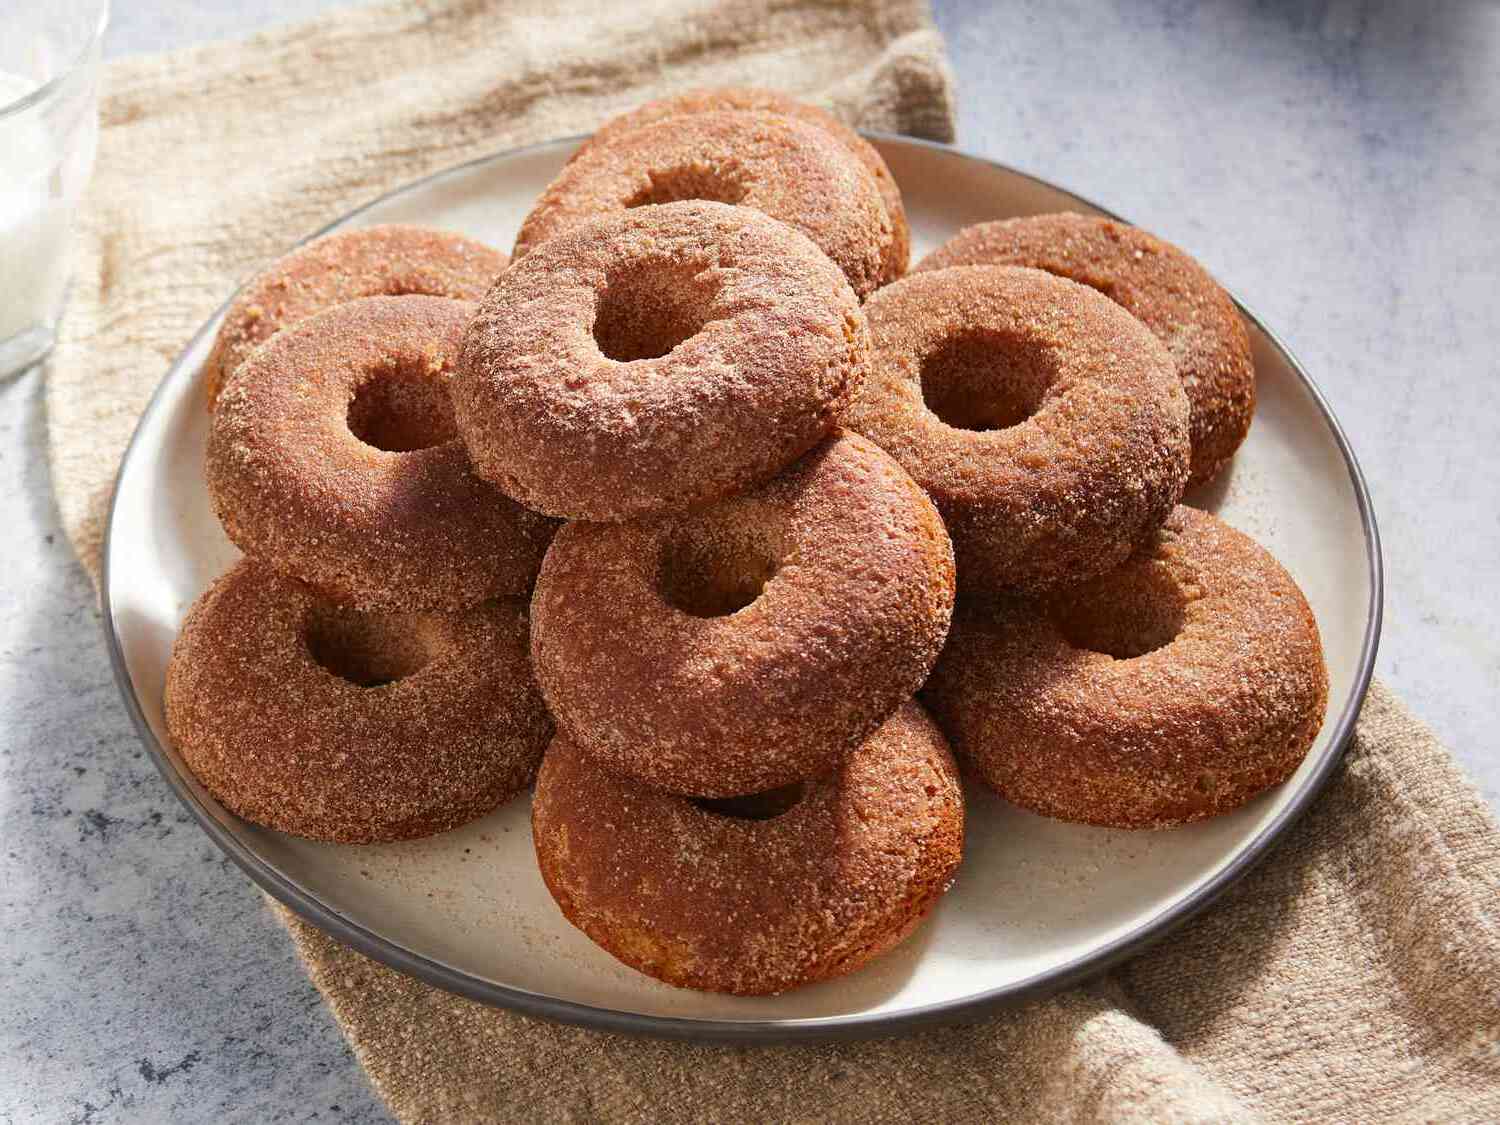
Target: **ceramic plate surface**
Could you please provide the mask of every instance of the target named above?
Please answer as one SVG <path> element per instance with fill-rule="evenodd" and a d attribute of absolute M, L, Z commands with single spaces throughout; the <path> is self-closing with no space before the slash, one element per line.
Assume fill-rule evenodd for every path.
<path fill-rule="evenodd" d="M 105 624 L 124 699 L 167 780 L 216 842 L 260 885 L 322 928 L 377 959 L 478 1000 L 595 1026 L 706 1038 L 763 1040 L 889 1032 L 906 1024 L 971 1017 L 988 1005 L 1058 987 L 1123 957 L 1190 915 L 1247 868 L 1306 806 L 1342 751 L 1369 678 L 1379 626 L 1381 556 L 1360 471 L 1323 398 L 1287 351 L 1248 314 L 1258 374 L 1260 403 L 1252 432 L 1225 479 L 1189 501 L 1209 508 L 1271 549 L 1306 592 L 1322 632 L 1331 679 L 1328 719 L 1308 758 L 1289 782 L 1229 816 L 1169 833 L 1135 833 L 1070 826 L 1022 812 L 977 788 L 969 791 L 967 851 L 955 886 L 910 941 L 856 975 L 770 998 L 734 998 L 673 989 L 618 964 L 565 921 L 539 879 L 529 832 L 529 800 L 517 800 L 477 823 L 427 841 L 363 848 L 312 843 L 258 828 L 227 814 L 192 778 L 168 742 L 161 695 L 171 644 L 188 606 L 237 555 L 214 519 L 202 472 L 207 419 L 196 377 L 219 321 L 208 322 L 168 373 L 141 421 L 118 478 L 105 553 Z M 337 228 L 407 221 L 457 230 L 507 250 L 526 211 L 577 144 L 566 140 L 484 159 L 408 186 L 339 221 Z M 1098 210 L 1083 200 L 1015 171 L 919 141 L 876 139 L 903 189 L 914 233 L 913 261 L 968 223 L 1063 209 Z"/>

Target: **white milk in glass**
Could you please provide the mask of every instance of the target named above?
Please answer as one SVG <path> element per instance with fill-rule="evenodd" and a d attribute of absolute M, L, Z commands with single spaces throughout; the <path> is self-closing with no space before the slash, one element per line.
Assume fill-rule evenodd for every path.
<path fill-rule="evenodd" d="M 61 183 L 60 157 L 40 118 L 24 113 L 14 118 L 0 118 L 0 275 L 0 340 L 5 340 L 35 326 L 48 324 L 61 299 L 65 278 L 66 206 Z M 39 83 L 0 71 L 0 107 L 30 94 Z"/>
<path fill-rule="evenodd" d="M 20 372 L 49 352 L 63 306 L 68 279 L 70 223 L 91 171 L 98 139 L 97 86 L 102 31 L 107 21 L 107 0 L 0 0 L 0 380 Z"/>
<path fill-rule="evenodd" d="M 75 106 L 63 105 L 62 111 L 39 112 L 35 107 L 0 116 L 0 345 L 30 331 L 49 336 L 62 304 L 67 281 L 67 241 L 70 214 L 91 168 L 98 127 L 91 106 L 81 114 Z M 0 71 L 0 110 L 33 92 L 40 84 L 33 79 Z"/>

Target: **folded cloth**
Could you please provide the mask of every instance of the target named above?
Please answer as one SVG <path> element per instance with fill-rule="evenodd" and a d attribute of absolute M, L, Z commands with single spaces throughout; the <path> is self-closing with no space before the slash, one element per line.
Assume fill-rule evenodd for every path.
<path fill-rule="evenodd" d="M 1500 831 L 1441 746 L 1377 683 L 1346 759 L 1317 803 L 1269 859 L 1170 939 L 1091 984 L 965 1025 L 861 1044 L 715 1048 L 589 1032 L 485 1008 L 426 986 L 350 951 L 276 907 L 378 1092 L 402 1121 L 951 1121 L 1500 1120 Z M 726 84 L 774 85 L 824 104 L 861 126 L 950 140 L 954 115 L 943 50 L 923 0 L 781 3 L 771 0 L 671 0 L 653 5 L 584 5 L 568 13 L 531 0 L 407 0 L 354 9 L 249 39 L 110 66 L 97 176 L 82 216 L 76 285 L 46 388 L 52 476 L 64 524 L 85 565 L 96 577 L 104 506 L 118 459 L 147 397 L 173 357 L 245 274 L 305 234 L 378 193 L 463 159 L 589 128 L 609 113 L 676 88 Z"/>
<path fill-rule="evenodd" d="M 1498 1121 L 1500 1102 L 1500 831 L 1482 801 L 1431 734 L 1377 680 L 1343 763 L 1319 799 L 1270 856 L 1202 915 L 1142 955 L 1086 986 L 961 1026 L 875 1041 L 811 1046 L 715 1047 L 634 1038 L 563 1027 L 484 1007 L 433 989 L 348 950 L 279 907 L 312 973 L 380 1093 L 403 1121 L 502 1120 L 899 1122 Z"/>

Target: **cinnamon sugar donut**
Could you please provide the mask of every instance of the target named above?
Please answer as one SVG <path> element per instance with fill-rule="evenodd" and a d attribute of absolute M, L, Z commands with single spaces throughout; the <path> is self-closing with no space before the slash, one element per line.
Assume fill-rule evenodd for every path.
<path fill-rule="evenodd" d="M 520 792 L 531 778 L 553 729 L 528 668 L 526 603 L 519 599 L 494 601 L 455 615 L 361 614 L 338 609 L 252 560 L 243 560 L 215 582 L 191 609 L 173 648 L 165 692 L 166 724 L 178 752 L 201 783 L 229 810 L 257 824 L 312 839 L 344 843 L 393 841 L 435 834 L 479 817 Z"/>
<path fill-rule="evenodd" d="M 207 451 L 207 478 L 215 508 L 229 536 L 242 550 L 343 605 L 364 610 L 458 610 L 495 596 L 528 593 L 555 522 L 522 508 L 475 475 L 454 426 L 447 385 L 473 305 L 443 297 L 370 297 L 336 306 L 286 329 L 254 352 L 230 377 L 214 415 Z"/>
<path fill-rule="evenodd" d="M 641 208 L 602 217 L 549 240 L 515 262 L 488 293 L 466 336 L 454 397 L 458 423 L 478 473 L 532 509 L 576 519 L 617 520 L 703 503 L 759 485 L 819 441 L 834 427 L 859 384 L 869 340 L 857 299 L 835 266 L 804 236 L 754 210 L 695 200 Z"/>
<path fill-rule="evenodd" d="M 1037 270 L 1006 267 L 959 267 L 912 274 L 880 291 L 866 304 L 873 346 L 870 370 L 846 423 L 874 440 L 900 461 L 933 498 L 949 527 L 962 587 L 1037 589 L 1102 573 L 1119 563 L 1164 520 L 1182 494 L 1188 467 L 1187 400 L 1165 348 L 1123 308 L 1085 286 Z"/>
<path fill-rule="evenodd" d="M 1321 728 L 1327 701 L 1327 676 L 1316 620 L 1296 583 L 1270 554 L 1250 539 L 1207 513 L 1178 506 L 1159 533 L 1116 572 L 1040 598 L 965 599 L 923 698 L 957 748 L 1001 796 L 1036 812 L 1066 820 L 1125 828 L 1168 828 L 1227 811 L 1292 775 Z"/>
<path fill-rule="evenodd" d="M 910 250 L 910 232 L 899 187 L 882 157 L 873 146 L 831 113 L 769 89 L 728 87 L 693 91 L 650 101 L 608 120 L 569 158 L 574 161 L 597 145 L 614 141 L 622 134 L 670 117 L 711 112 L 766 112 L 796 118 L 821 128 L 860 162 L 874 178 L 892 224 L 892 238 L 886 254 L 882 276 L 889 282 L 906 272 Z"/>
<path fill-rule="evenodd" d="M 690 200 L 708 200 L 755 209 L 801 231 L 839 266 L 860 298 L 893 278 L 889 268 L 897 235 L 876 181 L 863 164 L 819 126 L 783 115 L 748 112 L 718 112 L 675 117 L 601 139 L 567 165 L 540 198 L 523 223 L 514 248 L 515 258 L 589 219 L 645 205 Z"/>
<path fill-rule="evenodd" d="M 607 772 L 562 733 L 554 739 L 543 761 L 533 806 L 533 838 L 544 881 L 567 919 L 615 957 L 641 972 L 680 987 L 748 995 L 768 994 L 852 972 L 908 937 L 950 884 L 961 857 L 964 802 L 951 756 L 939 731 L 917 705 L 907 702 L 831 774 L 758 809 L 729 809 L 670 795 Z"/>
<path fill-rule="evenodd" d="M 744 795 L 827 773 L 924 681 L 944 640 L 954 593 L 951 548 L 936 509 L 897 463 L 856 433 L 840 432 L 760 490 L 691 514 L 674 514 L 626 524 L 568 524 L 547 553 L 533 599 L 532 662 L 558 726 L 606 767 L 672 792 L 705 797 Z"/>
<path fill-rule="evenodd" d="M 965 229 L 917 265 L 919 271 L 962 265 L 1013 265 L 1039 268 L 1098 289 L 1142 321 L 1169 349 L 1189 399 L 1192 455 L 1189 487 L 1207 482 L 1220 472 L 1247 435 L 1255 407 L 1255 374 L 1247 331 L 1230 297 L 1194 259 L 1174 246 L 1138 228 L 1100 217 L 1069 212 L 978 224 Z"/>
<path fill-rule="evenodd" d="M 278 331 L 337 304 L 367 296 L 429 295 L 477 301 L 508 262 L 506 254 L 457 234 L 415 226 L 383 225 L 332 233 L 310 241 L 276 261 L 245 284 L 230 304 L 203 372 L 210 409 L 214 406 L 229 375 L 254 349 Z"/>

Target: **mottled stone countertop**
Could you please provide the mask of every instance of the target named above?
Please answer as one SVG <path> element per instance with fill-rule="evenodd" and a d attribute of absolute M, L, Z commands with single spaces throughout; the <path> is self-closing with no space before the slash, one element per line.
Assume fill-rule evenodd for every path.
<path fill-rule="evenodd" d="M 1493 467 L 1500 444 L 1500 353 L 1493 341 L 1500 267 L 1500 226 L 1494 211 L 1500 161 L 1500 7 L 1490 3 L 1262 0 L 969 3 L 938 0 L 960 85 L 960 145 L 1063 183 L 1191 249 L 1290 343 L 1327 392 L 1366 468 L 1384 537 L 1389 582 L 1379 671 L 1447 741 L 1494 806 L 1500 807 L 1500 762 L 1490 755 L 1500 674 L 1500 531 Z M 91 590 L 57 526 L 44 450 L 41 372 L 0 386 L 0 522 L 6 529 L 0 592 L 0 936 L 5 998 L 0 1004 L 0 1121 L 385 1121 L 385 1114 L 254 887 L 189 822 L 143 753 L 115 693 Z M 162 0 L 119 8 L 106 50 L 115 57 L 227 36 L 333 5 L 323 0 Z"/>

